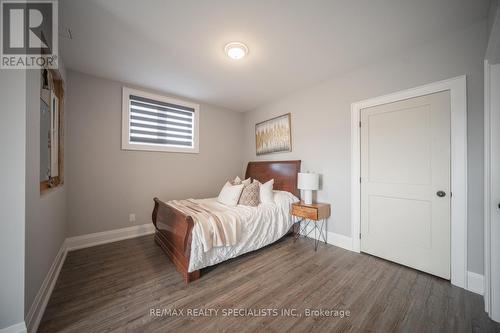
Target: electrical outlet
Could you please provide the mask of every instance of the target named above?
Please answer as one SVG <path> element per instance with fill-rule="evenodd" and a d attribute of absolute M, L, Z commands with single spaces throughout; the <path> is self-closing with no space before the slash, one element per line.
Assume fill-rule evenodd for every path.
<path fill-rule="evenodd" d="M 132 213 L 133 214 L 129 214 L 129 222 L 135 222 L 136 220 L 136 215 Z"/>

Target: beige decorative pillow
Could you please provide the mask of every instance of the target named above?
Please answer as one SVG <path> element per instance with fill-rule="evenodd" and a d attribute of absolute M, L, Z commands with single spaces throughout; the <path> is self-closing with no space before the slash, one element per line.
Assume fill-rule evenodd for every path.
<path fill-rule="evenodd" d="M 245 180 L 242 181 L 239 177 L 238 175 L 232 182 L 232 185 L 236 185 L 243 184 L 245 186 L 249 185 L 251 182 L 251 178 L 249 178 Z"/>
<path fill-rule="evenodd" d="M 260 193 L 259 184 L 254 182 L 244 187 L 239 200 L 238 204 L 249 206 L 258 206 L 259 204 L 260 198 L 259 191 Z"/>

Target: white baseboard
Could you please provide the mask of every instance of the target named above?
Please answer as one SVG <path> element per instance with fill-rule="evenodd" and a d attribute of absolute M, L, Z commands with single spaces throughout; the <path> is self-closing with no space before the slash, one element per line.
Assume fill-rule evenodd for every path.
<path fill-rule="evenodd" d="M 482 295 L 484 294 L 484 277 L 483 275 L 468 271 L 467 274 L 467 290 Z"/>
<path fill-rule="evenodd" d="M 67 238 L 66 243 L 67 250 L 70 251 L 99 245 L 118 241 L 138 237 L 154 233 L 155 229 L 152 223 L 140 225 L 118 229 L 95 233 L 79 236 Z"/>
<path fill-rule="evenodd" d="M 25 323 L 24 321 L 19 323 L 18 323 L 8 327 L 0 329 L 0 333 L 25 333 L 27 332 Z"/>
<path fill-rule="evenodd" d="M 327 231 L 326 234 L 326 239 L 327 243 L 347 250 L 352 251 L 352 239 L 351 237 L 336 233 Z M 311 231 L 308 236 L 309 238 L 316 239 L 315 236 L 313 228 L 315 228 L 310 224 L 306 231 L 307 234 L 310 230 Z M 317 235 L 319 238 L 319 233 Z"/>
<path fill-rule="evenodd" d="M 27 326 L 28 332 L 36 332 L 46 307 L 49 300 L 63 264 L 65 260 L 67 252 L 65 244 L 65 240 L 60 248 L 33 302 L 25 319 Z"/>

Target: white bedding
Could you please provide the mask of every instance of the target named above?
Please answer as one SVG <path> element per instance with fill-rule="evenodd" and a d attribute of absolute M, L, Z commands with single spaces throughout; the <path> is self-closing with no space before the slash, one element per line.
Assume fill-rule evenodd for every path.
<path fill-rule="evenodd" d="M 261 248 L 274 242 L 285 235 L 292 225 L 292 222 L 289 211 L 290 204 L 299 200 L 289 192 L 279 191 L 274 191 L 275 203 L 262 203 L 255 207 L 246 206 L 240 205 L 233 207 L 228 206 L 218 203 L 215 198 L 193 200 L 213 207 L 218 211 L 223 210 L 224 214 L 228 214 L 239 221 L 241 234 L 237 244 L 233 246 L 215 247 L 207 252 L 203 251 L 202 237 L 196 227 L 192 230 L 192 238 L 190 259 L 188 271 L 192 272 L 201 268 L 213 265 L 238 256 L 245 253 Z"/>

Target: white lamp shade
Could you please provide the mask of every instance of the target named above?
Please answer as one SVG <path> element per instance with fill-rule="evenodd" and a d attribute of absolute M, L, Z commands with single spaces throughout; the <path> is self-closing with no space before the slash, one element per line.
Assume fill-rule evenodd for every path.
<path fill-rule="evenodd" d="M 298 173 L 298 189 L 307 190 L 318 190 L 319 188 L 319 175 L 314 173 Z"/>

